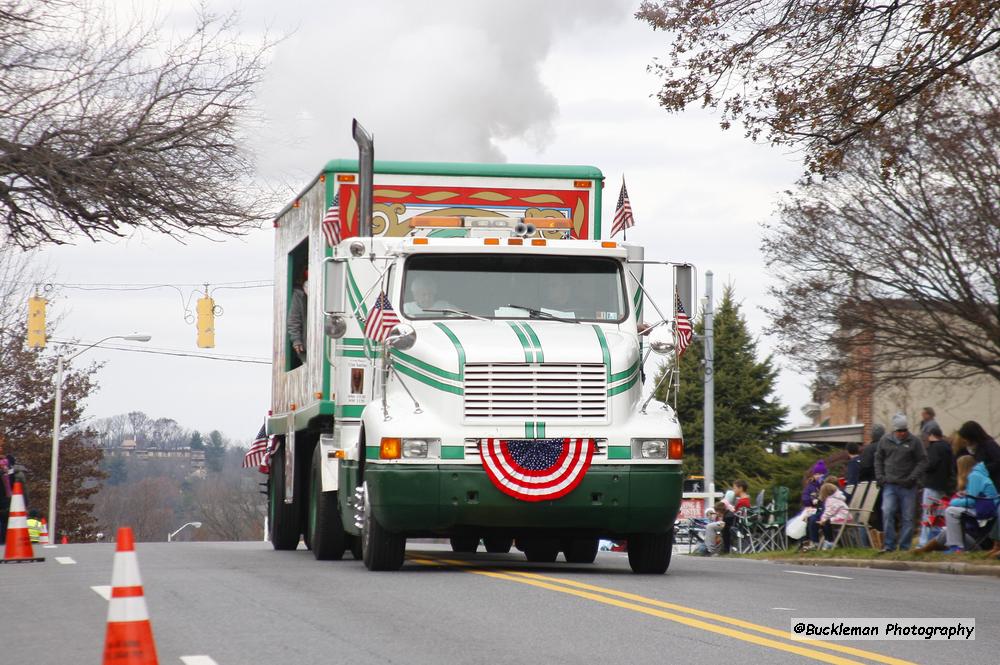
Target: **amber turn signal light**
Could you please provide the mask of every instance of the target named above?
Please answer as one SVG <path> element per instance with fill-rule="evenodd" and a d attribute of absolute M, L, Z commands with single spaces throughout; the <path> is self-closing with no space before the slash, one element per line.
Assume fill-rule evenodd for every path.
<path fill-rule="evenodd" d="M 669 459 L 683 459 L 684 448 L 683 439 L 679 438 L 668 438 L 668 455 Z"/>
<path fill-rule="evenodd" d="M 399 459 L 401 456 L 401 438 L 381 438 L 379 459 Z"/>

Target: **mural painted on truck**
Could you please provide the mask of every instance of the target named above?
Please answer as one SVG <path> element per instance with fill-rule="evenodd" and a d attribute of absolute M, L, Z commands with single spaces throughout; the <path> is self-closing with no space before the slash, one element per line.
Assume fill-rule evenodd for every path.
<path fill-rule="evenodd" d="M 588 237 L 590 230 L 588 226 L 591 189 L 587 188 L 576 190 L 561 190 L 478 188 L 408 186 L 396 188 L 378 185 L 373 192 L 373 234 L 400 238 L 410 232 L 409 222 L 411 218 L 424 215 L 446 216 L 550 218 L 570 219 L 573 223 L 572 237 Z M 357 235 L 358 213 L 358 185 L 342 184 L 339 191 L 341 233 L 343 238 Z M 538 231 L 542 237 L 561 238 L 561 231 Z"/>

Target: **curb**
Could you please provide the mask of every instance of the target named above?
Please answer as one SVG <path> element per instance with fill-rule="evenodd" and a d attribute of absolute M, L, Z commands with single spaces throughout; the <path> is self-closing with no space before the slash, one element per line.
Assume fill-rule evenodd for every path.
<path fill-rule="evenodd" d="M 789 558 L 764 559 L 770 563 L 790 564 L 808 566 L 823 566 L 876 569 L 964 575 L 978 575 L 1000 577 L 1000 565 L 986 565 L 961 562 L 931 562 L 861 559 L 811 559 Z"/>

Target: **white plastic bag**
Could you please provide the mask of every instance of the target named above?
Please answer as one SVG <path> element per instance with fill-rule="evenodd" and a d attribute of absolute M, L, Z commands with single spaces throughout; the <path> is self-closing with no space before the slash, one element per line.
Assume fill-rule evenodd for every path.
<path fill-rule="evenodd" d="M 790 519 L 786 525 L 786 534 L 789 539 L 800 540 L 806 536 L 807 530 L 807 518 L 817 511 L 813 508 L 807 508 Z"/>

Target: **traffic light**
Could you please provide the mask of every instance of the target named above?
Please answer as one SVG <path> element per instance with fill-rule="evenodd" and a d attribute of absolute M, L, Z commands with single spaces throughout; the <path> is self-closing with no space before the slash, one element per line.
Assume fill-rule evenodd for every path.
<path fill-rule="evenodd" d="M 200 348 L 214 348 L 215 344 L 214 339 L 214 321 L 215 315 L 214 311 L 215 307 L 214 301 L 210 296 L 205 296 L 198 299 L 197 304 L 197 346 Z"/>
<path fill-rule="evenodd" d="M 28 304 L 27 339 L 27 345 L 32 348 L 44 348 L 46 344 L 46 308 L 47 302 L 44 298 L 37 296 L 29 297 Z"/>

